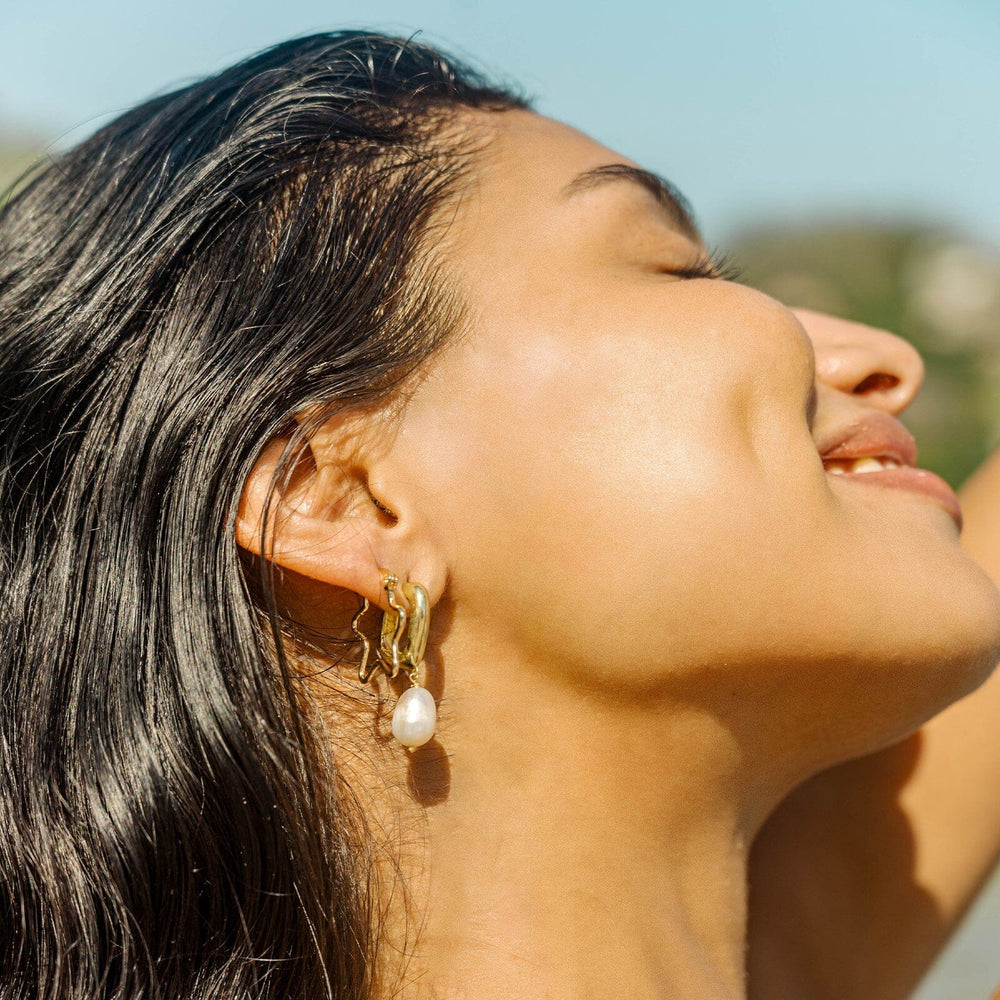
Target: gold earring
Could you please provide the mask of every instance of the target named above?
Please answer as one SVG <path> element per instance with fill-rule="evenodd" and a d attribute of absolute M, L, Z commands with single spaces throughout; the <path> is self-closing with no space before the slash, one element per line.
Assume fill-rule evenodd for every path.
<path fill-rule="evenodd" d="M 352 629 L 362 644 L 362 658 L 359 667 L 359 679 L 366 684 L 376 668 L 381 667 L 391 679 L 404 667 L 408 670 L 411 685 L 398 699 L 392 718 L 393 736 L 410 751 L 428 742 L 433 736 L 436 726 L 436 708 L 433 697 L 420 683 L 420 672 L 429 632 L 429 600 L 425 587 L 408 581 L 400 588 L 408 604 L 402 605 L 397 597 L 398 576 L 382 569 L 382 587 L 386 592 L 390 610 L 384 613 L 376 659 L 370 664 L 370 643 L 360 628 L 360 620 L 369 606 L 368 598 L 362 598 L 362 605 L 352 621 Z"/>

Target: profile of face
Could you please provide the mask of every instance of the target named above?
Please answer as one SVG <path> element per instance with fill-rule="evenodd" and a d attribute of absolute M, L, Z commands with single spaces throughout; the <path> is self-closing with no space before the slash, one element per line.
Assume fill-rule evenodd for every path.
<path fill-rule="evenodd" d="M 395 532 L 418 532 L 423 540 L 405 571 L 430 583 L 434 601 L 446 591 L 453 614 L 437 655 L 466 667 L 448 688 L 477 683 L 474 665 L 498 657 L 512 669 L 546 675 L 554 685 L 650 711 L 681 701 L 720 716 L 748 751 L 786 757 L 813 768 L 898 738 L 985 678 L 1000 645 L 1000 603 L 991 582 L 959 548 L 956 515 L 932 478 L 850 470 L 850 459 L 865 455 L 912 466 L 911 443 L 895 420 L 921 386 L 922 364 L 914 349 L 893 334 L 785 306 L 755 290 L 705 273 L 703 245 L 681 210 L 629 161 L 572 129 L 528 112 L 512 111 L 473 119 L 487 137 L 479 166 L 455 213 L 439 252 L 468 309 L 465 330 L 438 353 L 408 394 L 392 439 L 368 470 L 369 489 L 400 517 Z"/>

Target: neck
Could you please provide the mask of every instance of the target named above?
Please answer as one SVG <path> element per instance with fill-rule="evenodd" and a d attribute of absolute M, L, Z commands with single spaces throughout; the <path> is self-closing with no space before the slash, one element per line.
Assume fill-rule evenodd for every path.
<path fill-rule="evenodd" d="M 398 830 L 423 831 L 402 861 L 409 907 L 403 997 L 491 1000 L 632 997 L 641 1000 L 690 997 L 733 1000 L 744 997 L 747 853 L 756 821 L 741 768 L 740 748 L 713 717 L 690 708 L 666 707 L 641 698 L 629 709 L 618 698 L 587 697 L 520 670 L 483 671 L 443 704 L 439 742 L 399 759 L 410 772 L 400 786 L 418 790 L 418 805 L 408 796 Z"/>

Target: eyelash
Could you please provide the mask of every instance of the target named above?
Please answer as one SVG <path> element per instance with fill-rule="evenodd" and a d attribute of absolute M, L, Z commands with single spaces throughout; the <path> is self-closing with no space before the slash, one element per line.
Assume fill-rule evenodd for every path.
<path fill-rule="evenodd" d="M 699 256 L 693 262 L 682 268 L 670 268 L 665 272 L 684 279 L 705 279 L 738 282 L 742 279 L 742 270 L 732 259 L 728 254 L 713 251 Z"/>

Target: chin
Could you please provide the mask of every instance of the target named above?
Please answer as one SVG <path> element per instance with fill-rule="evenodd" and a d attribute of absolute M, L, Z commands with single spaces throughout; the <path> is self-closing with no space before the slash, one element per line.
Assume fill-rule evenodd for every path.
<path fill-rule="evenodd" d="M 902 740 L 952 704 L 972 693 L 989 677 L 1000 662 L 1000 594 L 984 574 L 982 588 L 966 588 L 960 609 L 946 605 L 939 615 L 927 618 L 914 629 L 913 642 L 879 660 L 873 657 L 865 668 L 857 664 L 867 678 L 862 680 L 853 711 L 858 724 L 846 726 L 845 739 L 835 753 L 842 760 L 873 752 Z M 850 706 L 843 706 L 846 714 L 851 712 Z"/>
<path fill-rule="evenodd" d="M 970 602 L 959 628 L 954 628 L 952 650 L 931 666 L 931 670 L 941 675 L 943 704 L 931 709 L 930 716 L 977 689 L 992 673 L 1000 662 L 1000 593 L 990 584 L 983 594 L 981 605 L 977 607 L 975 602 Z"/>
<path fill-rule="evenodd" d="M 939 580 L 937 600 L 931 600 L 931 587 L 909 594 L 911 600 L 873 603 L 868 620 L 841 621 L 841 627 L 826 633 L 826 648 L 821 650 L 824 636 L 814 635 L 813 654 L 774 664 L 762 672 L 768 690 L 757 687 L 754 724 L 739 731 L 760 760 L 778 761 L 784 782 L 794 784 L 821 770 L 899 742 L 953 703 L 974 691 L 988 678 L 1000 660 L 1000 594 L 980 568 L 963 557 L 954 577 L 945 572 L 945 583 Z"/>
<path fill-rule="evenodd" d="M 913 504 L 905 508 L 893 534 L 883 520 L 880 524 L 882 542 L 880 568 L 870 567 L 866 621 L 856 622 L 858 629 L 848 642 L 857 644 L 848 659 L 858 668 L 857 712 L 870 723 L 874 747 L 901 739 L 956 701 L 970 694 L 988 678 L 1000 660 L 1000 592 L 985 571 L 959 548 L 952 526 L 944 517 Z M 865 700 L 869 700 L 872 711 L 864 710 Z"/>
<path fill-rule="evenodd" d="M 930 619 L 923 627 L 923 633 L 931 635 L 934 646 L 940 649 L 939 667 L 945 674 L 953 676 L 956 692 L 951 701 L 970 693 L 990 675 L 1000 659 L 1000 592 L 990 578 L 980 566 L 963 554 L 961 570 L 952 577 L 944 576 L 940 588 L 948 597 L 939 615 Z"/>

